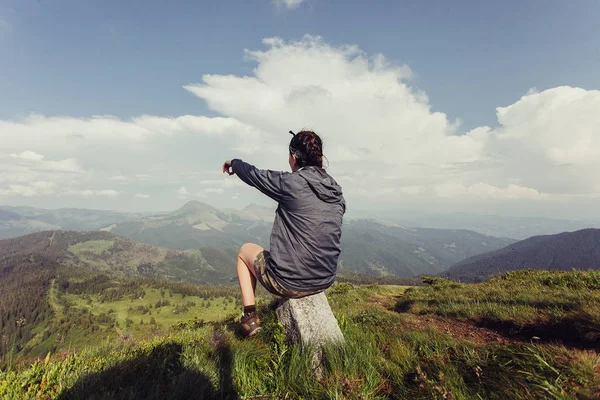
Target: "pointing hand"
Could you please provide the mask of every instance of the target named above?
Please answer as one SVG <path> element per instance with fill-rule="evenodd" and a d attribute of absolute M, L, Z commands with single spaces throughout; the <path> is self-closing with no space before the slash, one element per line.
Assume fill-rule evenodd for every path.
<path fill-rule="evenodd" d="M 234 173 L 232 169 L 232 165 L 230 160 L 227 160 L 223 165 L 222 169 L 223 173 L 227 173 L 231 176 L 232 175 L 234 175 Z"/>

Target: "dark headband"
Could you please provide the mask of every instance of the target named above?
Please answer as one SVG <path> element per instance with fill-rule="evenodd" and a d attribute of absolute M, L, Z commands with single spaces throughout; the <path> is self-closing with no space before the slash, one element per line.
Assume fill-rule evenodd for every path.
<path fill-rule="evenodd" d="M 305 156 L 303 152 L 298 149 L 294 147 L 290 144 L 289 149 L 290 154 L 292 154 L 298 159 L 305 159 Z M 289 133 L 293 135 L 295 137 L 296 134 L 292 131 L 290 129 Z"/>

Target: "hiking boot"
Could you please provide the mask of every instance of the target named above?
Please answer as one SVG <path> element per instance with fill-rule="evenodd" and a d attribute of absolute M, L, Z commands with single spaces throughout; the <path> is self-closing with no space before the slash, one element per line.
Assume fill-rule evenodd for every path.
<path fill-rule="evenodd" d="M 260 320 L 258 316 L 254 311 L 242 317 L 241 321 L 243 334 L 247 337 L 251 337 L 258 333 L 261 329 L 260 324 Z"/>

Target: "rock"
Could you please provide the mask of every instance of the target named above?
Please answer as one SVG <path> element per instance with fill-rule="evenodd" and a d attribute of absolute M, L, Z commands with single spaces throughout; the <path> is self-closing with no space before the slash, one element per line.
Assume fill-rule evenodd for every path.
<path fill-rule="evenodd" d="M 321 367 L 323 356 L 323 347 L 327 344 L 344 344 L 344 338 L 336 319 L 332 312 L 324 292 L 297 299 L 283 299 L 278 306 L 276 310 L 276 315 L 286 331 L 286 338 L 288 342 L 295 343 L 301 343 L 303 349 L 309 349 L 314 352 L 313 359 L 313 367 L 318 375 L 322 375 Z"/>

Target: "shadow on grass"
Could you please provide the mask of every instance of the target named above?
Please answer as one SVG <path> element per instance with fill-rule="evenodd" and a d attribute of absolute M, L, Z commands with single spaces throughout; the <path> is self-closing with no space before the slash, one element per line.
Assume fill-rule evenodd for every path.
<path fill-rule="evenodd" d="M 471 321 L 477 326 L 492 330 L 507 338 L 528 342 L 533 339 L 540 342 L 559 342 L 568 347 L 600 350 L 600 323 L 596 316 L 582 309 L 578 309 L 581 305 L 567 302 L 557 303 L 547 301 L 529 302 L 515 300 L 498 303 L 501 305 L 524 305 L 541 310 L 554 307 L 560 307 L 568 312 L 560 318 L 525 323 L 511 320 L 507 320 L 491 316 L 476 315 L 465 318 L 447 313 L 442 315 L 436 314 L 435 310 L 430 310 L 426 314 L 437 315 L 448 321 L 454 318 Z M 394 310 L 399 313 L 410 313 L 414 304 L 421 300 L 401 299 L 395 305 Z M 444 301 L 438 300 L 422 301 L 430 305 L 436 305 Z M 470 304 L 468 301 L 453 301 L 454 303 Z"/>
<path fill-rule="evenodd" d="M 410 299 L 401 299 L 395 304 L 394 309 L 396 312 L 400 313 L 404 313 L 409 312 L 412 306 L 415 302 L 414 300 Z"/>
<path fill-rule="evenodd" d="M 579 312 L 556 321 L 541 322 L 529 323 L 524 325 L 518 324 L 513 321 L 501 320 L 483 317 L 474 321 L 477 326 L 484 327 L 495 331 L 507 337 L 525 341 L 530 341 L 534 337 L 541 342 L 559 342 L 568 347 L 587 349 L 600 350 L 600 327 L 583 312 Z"/>
<path fill-rule="evenodd" d="M 104 371 L 83 377 L 71 388 L 61 394 L 58 398 L 62 400 L 73 399 L 211 399 L 222 399 L 235 400 L 239 399 L 234 387 L 231 374 L 232 362 L 232 354 L 228 342 L 218 343 L 213 355 L 218 360 L 220 388 L 216 388 L 208 377 L 204 374 L 181 365 L 181 359 L 182 348 L 180 344 L 170 343 L 156 347 L 150 354 L 121 362 Z"/>

